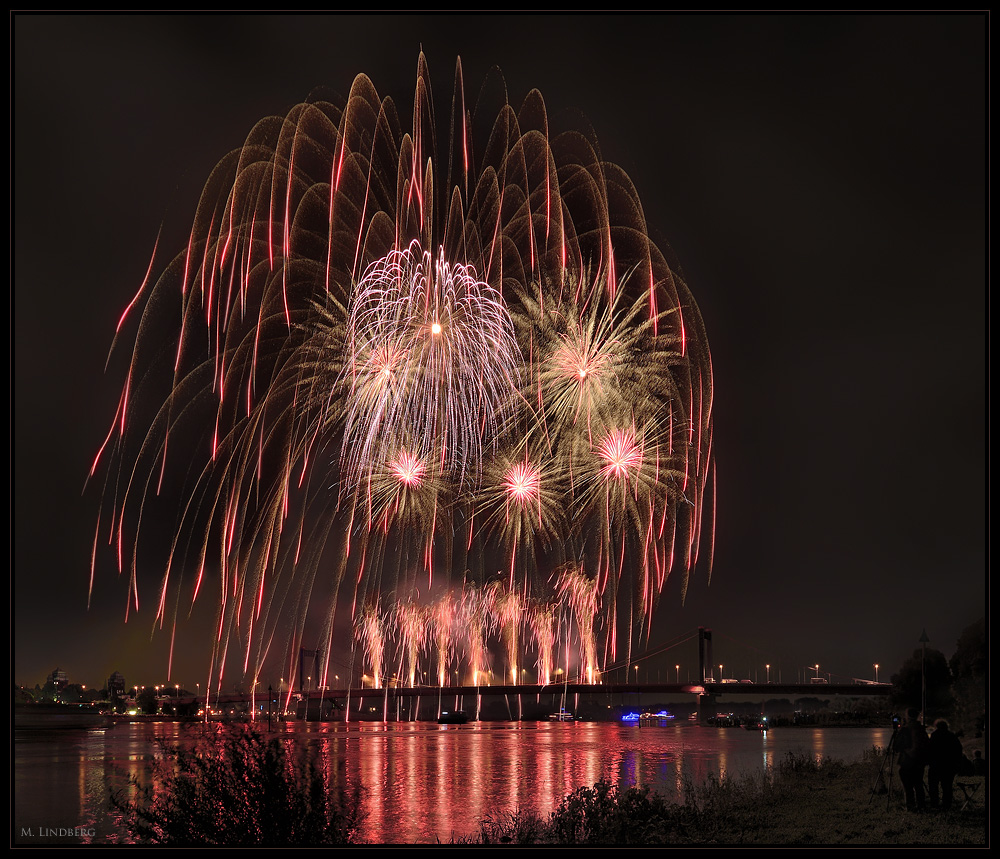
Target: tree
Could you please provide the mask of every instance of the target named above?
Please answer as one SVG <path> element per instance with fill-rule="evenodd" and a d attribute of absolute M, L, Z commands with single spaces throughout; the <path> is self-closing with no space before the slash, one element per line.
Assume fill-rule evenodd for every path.
<path fill-rule="evenodd" d="M 899 672 L 891 676 L 892 690 L 890 697 L 893 705 L 899 709 L 913 707 L 919 709 L 923 706 L 925 724 L 929 724 L 935 717 L 950 716 L 954 703 L 951 691 L 952 677 L 947 660 L 941 651 L 930 649 L 917 649 L 911 658 L 904 663 Z M 922 691 L 926 684 L 926 694 Z"/>
<path fill-rule="evenodd" d="M 143 714 L 152 715 L 158 713 L 158 702 L 156 696 L 156 690 L 152 687 L 144 688 L 137 694 L 136 703 L 138 708 Z"/>
<path fill-rule="evenodd" d="M 956 728 L 971 733 L 975 736 L 981 736 L 985 728 L 987 656 L 985 618 L 981 618 L 964 630 L 957 643 L 957 648 L 949 664 L 954 679 L 953 692 L 955 701 L 954 718 Z"/>

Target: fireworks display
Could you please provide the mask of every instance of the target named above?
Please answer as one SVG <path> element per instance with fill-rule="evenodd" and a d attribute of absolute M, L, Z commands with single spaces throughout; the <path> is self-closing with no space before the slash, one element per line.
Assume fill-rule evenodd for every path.
<path fill-rule="evenodd" d="M 95 464 L 107 481 L 94 552 L 95 572 L 111 556 L 130 582 L 129 605 L 138 607 L 147 531 L 158 532 L 162 499 L 179 499 L 157 594 L 157 624 L 172 627 L 194 599 L 214 591 L 218 609 L 209 679 L 259 675 L 267 661 L 293 664 L 300 646 L 334 657 L 337 617 L 349 617 L 355 669 L 382 683 L 389 674 L 417 683 L 420 660 L 435 683 L 478 682 L 485 673 L 550 682 L 557 665 L 593 681 L 648 631 L 667 576 L 711 568 L 712 367 L 700 313 L 678 271 L 650 239 L 636 190 L 621 169 L 602 160 L 595 141 L 575 130 L 556 132 L 537 90 L 518 109 L 484 95 L 470 107 L 458 63 L 447 136 L 437 124 L 426 61 L 419 57 L 411 129 L 404 132 L 396 107 L 360 75 L 342 103 L 317 98 L 255 125 L 243 146 L 221 161 L 204 188 L 185 248 L 165 266 L 157 262 L 119 325 L 137 332 L 117 414 Z"/>

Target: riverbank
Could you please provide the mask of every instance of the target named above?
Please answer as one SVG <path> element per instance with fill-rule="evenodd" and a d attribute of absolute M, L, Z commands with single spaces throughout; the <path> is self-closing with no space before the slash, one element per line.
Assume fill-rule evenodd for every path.
<path fill-rule="evenodd" d="M 868 753 L 852 789 L 848 771 L 813 764 L 828 757 L 851 763 L 890 740 L 891 729 L 782 729 L 761 733 L 734 728 L 677 727 L 649 728 L 619 724 L 565 723 L 447 725 L 408 723 L 357 725 L 286 722 L 268 732 L 266 721 L 250 730 L 323 761 L 332 785 L 361 786 L 364 817 L 357 839 L 367 844 L 448 844 L 481 831 L 481 820 L 497 810 L 532 809 L 546 821 L 575 786 L 593 785 L 597 778 L 611 779 L 616 791 L 643 783 L 681 807 L 663 822 L 657 820 L 663 804 L 635 802 L 633 810 L 621 815 L 606 795 L 596 806 L 593 818 L 623 821 L 623 831 L 607 842 L 701 844 L 821 844 L 837 838 L 853 844 L 983 844 L 986 834 L 984 789 L 977 798 L 979 820 L 958 821 L 958 833 L 923 820 L 937 835 L 919 830 L 900 810 L 898 773 L 890 783 L 892 797 L 872 792 L 881 759 Z M 168 721 L 128 722 L 103 730 L 16 730 L 14 748 L 15 831 L 25 845 L 134 843 L 108 808 L 109 790 L 121 790 L 132 777 L 147 786 L 165 747 L 189 746 L 208 736 L 241 736 L 247 726 L 186 726 Z M 859 826 L 855 834 L 834 829 L 829 809 Z M 757 788 L 741 774 L 763 779 L 766 767 L 782 777 Z M 53 837 L 57 827 L 86 828 L 86 836 Z M 491 844 L 503 838 L 509 822 L 499 819 Z M 575 808 L 587 809 L 586 797 L 575 797 Z M 964 745 L 970 758 L 977 748 L 972 739 Z M 960 831 L 967 824 L 975 830 L 971 836 Z"/>
<path fill-rule="evenodd" d="M 973 796 L 965 808 L 966 796 L 956 785 L 954 807 L 948 811 L 906 812 L 897 773 L 891 772 L 880 750 L 873 750 L 863 761 L 850 764 L 828 760 L 819 763 L 792 755 L 766 774 L 711 781 L 702 787 L 689 786 L 681 803 L 668 803 L 655 794 L 634 788 L 619 791 L 605 781 L 571 793 L 548 819 L 515 811 L 501 812 L 482 821 L 478 832 L 461 843 L 492 844 L 594 844 L 757 846 L 950 846 L 988 846 L 987 786 L 984 777 L 957 778 Z"/>

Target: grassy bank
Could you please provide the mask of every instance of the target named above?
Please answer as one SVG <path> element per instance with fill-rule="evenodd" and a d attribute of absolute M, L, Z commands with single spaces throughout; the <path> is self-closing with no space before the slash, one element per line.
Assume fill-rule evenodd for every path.
<path fill-rule="evenodd" d="M 478 832 L 461 842 L 483 844 L 633 844 L 853 846 L 987 846 L 986 784 L 982 784 L 970 808 L 959 810 L 965 799 L 956 787 L 956 807 L 947 812 L 908 813 L 904 808 L 897 772 L 890 776 L 880 750 L 873 750 L 861 762 L 850 764 L 827 760 L 819 764 L 805 758 L 790 757 L 766 774 L 713 780 L 701 788 L 688 785 L 680 802 L 670 802 L 639 787 L 620 791 L 604 781 L 570 794 L 548 818 L 517 811 L 501 812 L 481 822 Z M 957 781 L 982 782 L 982 776 Z"/>

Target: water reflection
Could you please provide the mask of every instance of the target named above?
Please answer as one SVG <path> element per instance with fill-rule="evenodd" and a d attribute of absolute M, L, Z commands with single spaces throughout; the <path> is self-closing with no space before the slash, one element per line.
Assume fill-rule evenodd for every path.
<path fill-rule="evenodd" d="M 280 730 L 320 754 L 325 770 L 338 783 L 364 786 L 366 816 L 364 837 L 378 843 L 430 843 L 472 833 L 486 815 L 519 809 L 548 813 L 570 792 L 604 778 L 619 786 L 646 785 L 670 797 L 679 797 L 686 782 L 703 783 L 708 779 L 771 767 L 789 754 L 857 760 L 873 745 L 886 745 L 891 729 L 793 728 L 762 731 L 678 725 L 647 727 L 617 723 L 550 722 L 530 723 L 476 723 L 442 726 L 432 723 L 298 723 L 280 725 Z M 130 776 L 147 785 L 157 741 L 194 743 L 200 734 L 175 722 L 121 724 L 103 731 L 15 732 L 15 842 L 19 844 L 116 843 L 125 838 L 108 807 L 108 792 L 125 786 Z M 38 840 L 39 827 L 84 828 L 91 836 Z"/>

